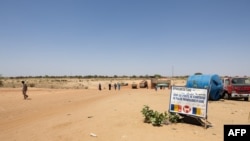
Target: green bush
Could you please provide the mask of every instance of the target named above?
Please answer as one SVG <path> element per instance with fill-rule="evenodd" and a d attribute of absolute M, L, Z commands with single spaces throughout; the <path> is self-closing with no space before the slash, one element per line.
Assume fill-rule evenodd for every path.
<path fill-rule="evenodd" d="M 166 122 L 167 118 L 167 113 L 166 112 L 162 113 L 157 112 L 159 111 L 154 111 L 154 113 L 150 120 L 153 126 L 160 126 L 164 123 Z"/>
<path fill-rule="evenodd" d="M 141 112 L 142 112 L 142 113 L 144 116 L 145 117 L 144 120 L 145 123 L 151 123 L 151 119 L 154 115 L 154 111 L 149 108 L 149 106 L 145 105 Z"/>
<path fill-rule="evenodd" d="M 169 113 L 168 120 L 172 123 L 176 123 L 180 121 L 180 116 L 178 114 L 174 113 Z"/>
<path fill-rule="evenodd" d="M 150 108 L 150 107 L 146 105 L 144 105 L 143 109 L 141 111 L 142 115 L 143 113 L 144 118 L 144 122 L 146 123 L 150 123 L 154 126 L 161 126 L 166 123 L 170 122 L 172 123 L 176 123 L 180 121 L 180 116 L 178 114 L 174 113 L 166 113 L 168 112 L 161 113 L 157 112 L 159 111 L 155 111 L 151 109 Z"/>

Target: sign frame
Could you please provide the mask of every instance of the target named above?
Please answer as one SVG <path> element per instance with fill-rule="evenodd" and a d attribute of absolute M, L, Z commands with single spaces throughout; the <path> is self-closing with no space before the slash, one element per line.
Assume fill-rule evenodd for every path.
<path fill-rule="evenodd" d="M 176 113 L 180 114 L 185 115 L 196 118 L 201 118 L 206 120 L 207 122 L 207 111 L 209 94 L 209 90 L 205 88 L 189 88 L 182 86 L 172 86 L 170 94 L 169 107 L 169 112 L 172 113 Z M 206 123 L 205 126 L 206 128 Z"/>

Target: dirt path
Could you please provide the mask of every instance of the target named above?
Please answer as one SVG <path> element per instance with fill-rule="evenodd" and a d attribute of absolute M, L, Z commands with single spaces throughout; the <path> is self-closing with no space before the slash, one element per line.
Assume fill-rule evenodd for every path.
<path fill-rule="evenodd" d="M 33 88 L 28 91 L 32 100 L 23 100 L 20 89 L 9 89 L 5 88 L 0 90 L 0 141 L 26 141 L 30 140 L 41 141 L 84 141 L 88 140 L 111 141 L 125 140 L 130 141 L 140 140 L 147 141 L 155 140 L 160 141 L 170 140 L 175 141 L 184 140 L 223 141 L 223 124 L 250 124 L 248 117 L 250 112 L 250 102 L 238 101 L 217 101 L 209 102 L 208 107 L 208 121 L 212 123 L 212 127 L 205 129 L 202 127 L 186 123 L 182 123 L 167 125 L 160 127 L 154 127 L 150 124 L 143 123 L 143 117 L 140 111 L 143 107 L 143 105 L 147 105 L 151 108 L 160 112 L 168 111 L 169 95 L 170 90 L 159 90 L 157 91 L 149 89 L 123 89 L 119 91 L 111 90 L 105 90 L 101 91 L 95 90 L 43 89 L 39 89 Z M 92 138 L 91 133 L 98 136 Z"/>

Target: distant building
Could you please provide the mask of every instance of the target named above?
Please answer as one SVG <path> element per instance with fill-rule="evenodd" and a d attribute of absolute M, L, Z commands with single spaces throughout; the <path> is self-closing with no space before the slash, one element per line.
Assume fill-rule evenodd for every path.
<path fill-rule="evenodd" d="M 154 87 L 165 88 L 169 88 L 171 84 L 171 80 L 170 79 L 162 78 L 160 79 L 156 78 L 152 78 L 151 81 L 151 88 L 154 89 L 156 88 Z"/>

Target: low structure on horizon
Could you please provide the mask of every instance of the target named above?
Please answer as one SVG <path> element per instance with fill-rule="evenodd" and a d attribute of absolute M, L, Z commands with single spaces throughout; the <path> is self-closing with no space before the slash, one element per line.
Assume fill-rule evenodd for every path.
<path fill-rule="evenodd" d="M 156 87 L 165 88 L 169 88 L 171 85 L 171 80 L 170 79 L 162 78 L 160 79 L 156 78 L 152 78 L 151 81 L 151 88 L 154 89 Z"/>

